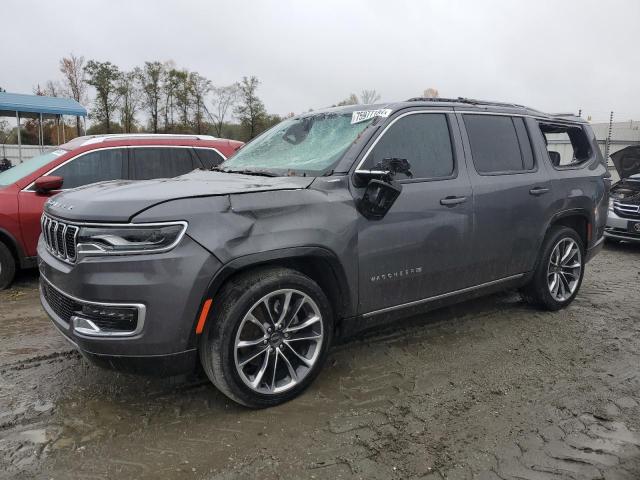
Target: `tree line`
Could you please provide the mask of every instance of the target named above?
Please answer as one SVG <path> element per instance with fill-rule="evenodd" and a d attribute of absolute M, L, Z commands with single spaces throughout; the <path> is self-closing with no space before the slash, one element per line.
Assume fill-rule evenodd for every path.
<path fill-rule="evenodd" d="M 124 70 L 109 61 L 89 60 L 72 54 L 60 60 L 59 67 L 62 79 L 57 81 L 47 81 L 43 89 L 38 85 L 35 90 L 36 94 L 71 97 L 82 104 L 91 104 L 90 112 L 91 126 L 87 133 L 91 134 L 110 133 L 135 133 L 140 132 L 210 134 L 248 140 L 282 119 L 276 115 L 269 115 L 257 92 L 261 82 L 254 76 L 245 77 L 230 85 L 216 86 L 200 73 L 177 67 L 173 61 L 149 61 L 131 70 Z M 95 93 L 91 102 L 88 97 L 90 89 Z M 78 121 L 76 128 L 79 135 L 80 126 Z M 233 122 L 232 114 L 238 122 Z"/>
<path fill-rule="evenodd" d="M 56 144 L 64 128 L 64 138 L 68 139 L 84 134 L 125 133 L 166 133 L 207 134 L 246 141 L 282 120 L 281 116 L 267 112 L 264 104 L 258 95 L 259 79 L 254 76 L 246 76 L 234 84 L 217 86 L 198 72 L 176 67 L 173 61 L 149 61 L 131 70 L 124 70 L 109 61 L 89 60 L 73 54 L 61 59 L 59 63 L 60 78 L 36 85 L 33 89 L 33 94 L 72 98 L 84 105 L 89 105 L 90 126 L 85 133 L 79 117 L 70 126 L 68 117 L 61 126 L 51 120 L 44 122 L 45 143 Z M 27 119 L 21 126 L 22 141 L 26 144 L 38 144 L 38 124 L 36 119 Z M 15 143 L 17 135 L 10 127 L 8 122 L 2 121 L 0 127 L 0 143 Z"/>
<path fill-rule="evenodd" d="M 200 73 L 177 67 L 174 61 L 149 61 L 130 70 L 123 69 L 111 62 L 91 59 L 71 54 L 59 60 L 59 78 L 39 84 L 32 90 L 38 95 L 72 98 L 83 105 L 89 105 L 90 126 L 85 133 L 79 117 L 70 124 L 68 118 L 63 125 L 49 120 L 44 125 L 45 143 L 55 144 L 61 138 L 69 139 L 82 134 L 127 133 L 165 133 L 208 134 L 220 137 L 247 141 L 283 119 L 280 115 L 268 113 L 258 93 L 261 82 L 256 76 L 246 76 L 230 85 L 216 85 Z M 376 103 L 381 96 L 374 90 L 365 90 L 358 95 L 353 93 L 333 106 Z M 21 129 L 23 144 L 37 143 L 38 125 L 36 120 L 26 120 Z M 5 137 L 0 143 L 15 141 L 13 132 L 6 123 L 0 125 L 0 135 Z"/>

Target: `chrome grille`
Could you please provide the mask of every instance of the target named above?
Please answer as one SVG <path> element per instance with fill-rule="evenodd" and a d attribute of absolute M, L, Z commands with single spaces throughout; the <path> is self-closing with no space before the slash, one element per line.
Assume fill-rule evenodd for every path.
<path fill-rule="evenodd" d="M 614 212 L 619 216 L 627 218 L 640 218 L 640 205 L 624 204 L 618 201 L 614 201 Z"/>
<path fill-rule="evenodd" d="M 79 227 L 67 223 L 53 218 L 43 213 L 41 221 L 42 234 L 47 250 L 55 256 L 63 260 L 73 262 L 76 258 L 76 239 Z"/>

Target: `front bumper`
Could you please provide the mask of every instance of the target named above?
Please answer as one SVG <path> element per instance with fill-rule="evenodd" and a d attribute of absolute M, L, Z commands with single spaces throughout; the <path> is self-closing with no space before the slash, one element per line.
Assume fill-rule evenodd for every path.
<path fill-rule="evenodd" d="M 100 366 L 139 373 L 170 375 L 187 372 L 195 367 L 197 357 L 195 329 L 196 319 L 210 280 L 222 265 L 213 255 L 186 235 L 179 245 L 169 252 L 158 254 L 104 257 L 88 257 L 75 264 L 63 262 L 49 253 L 41 240 L 38 246 L 38 263 L 41 276 L 41 303 L 57 329 L 80 350 L 83 355 Z M 78 311 L 86 304 L 96 308 L 103 307 L 129 308 L 138 312 L 136 327 L 129 332 L 113 335 L 86 327 L 86 322 L 78 322 Z"/>
<path fill-rule="evenodd" d="M 623 240 L 633 242 L 640 242 L 640 232 L 636 233 L 629 230 L 629 222 L 640 222 L 640 219 L 629 219 L 621 217 L 611 210 L 609 210 L 608 213 L 607 222 L 604 233 L 605 237 L 619 240 Z"/>

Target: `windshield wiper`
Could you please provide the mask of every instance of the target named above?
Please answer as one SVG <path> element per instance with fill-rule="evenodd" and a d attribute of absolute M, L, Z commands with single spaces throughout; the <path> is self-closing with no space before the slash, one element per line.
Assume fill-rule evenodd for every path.
<path fill-rule="evenodd" d="M 240 170 L 224 169 L 217 167 L 213 167 L 212 170 L 214 171 L 218 171 L 226 173 L 231 173 L 249 175 L 259 176 L 274 177 L 278 177 L 281 176 L 276 173 L 264 170 L 248 170 L 250 169 Z"/>

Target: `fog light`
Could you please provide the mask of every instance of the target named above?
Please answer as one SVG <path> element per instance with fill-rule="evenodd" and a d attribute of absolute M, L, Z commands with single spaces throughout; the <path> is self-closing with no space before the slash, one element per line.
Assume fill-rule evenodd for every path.
<path fill-rule="evenodd" d="M 135 322 L 137 315 L 137 311 L 135 308 L 121 307 L 109 307 L 103 306 L 83 305 L 81 310 L 83 315 L 91 319 L 107 319 L 128 322 Z"/>
<path fill-rule="evenodd" d="M 83 322 L 77 323 L 78 328 L 75 329 L 81 333 L 95 335 L 131 334 L 135 332 L 138 326 L 139 315 L 140 313 L 138 309 L 134 307 L 112 307 L 104 305 L 97 305 L 85 304 L 74 318 Z"/>

